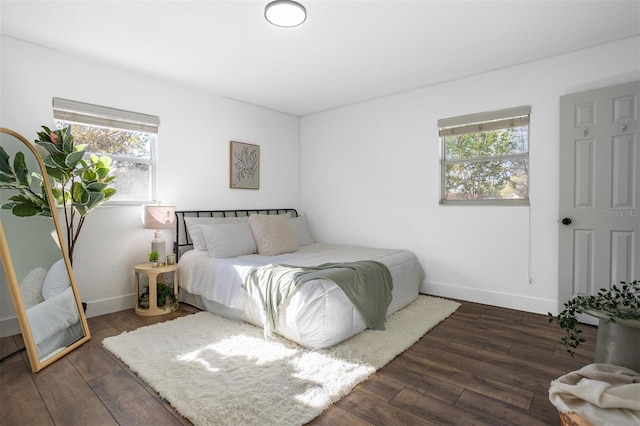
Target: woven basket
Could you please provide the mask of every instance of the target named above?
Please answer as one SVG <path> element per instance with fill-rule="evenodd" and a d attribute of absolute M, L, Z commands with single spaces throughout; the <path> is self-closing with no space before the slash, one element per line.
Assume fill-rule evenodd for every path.
<path fill-rule="evenodd" d="M 579 416 L 575 413 L 571 412 L 572 413 L 565 413 L 559 412 L 559 416 L 561 421 L 561 426 L 592 426 L 590 423 Z"/>

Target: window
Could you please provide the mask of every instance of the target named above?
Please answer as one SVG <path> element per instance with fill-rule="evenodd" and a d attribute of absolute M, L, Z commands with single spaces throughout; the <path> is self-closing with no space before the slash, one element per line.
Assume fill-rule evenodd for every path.
<path fill-rule="evenodd" d="M 529 204 L 529 134 L 530 106 L 525 106 L 510 109 L 476 114 L 438 120 L 439 133 L 442 144 L 442 167 L 441 204 Z"/>
<path fill-rule="evenodd" d="M 155 155 L 159 118 L 154 116 L 83 103 L 54 97 L 53 102 L 54 117 L 57 128 L 71 126 L 71 132 L 77 144 L 87 144 L 86 154 L 105 155 L 111 157 L 115 179 L 113 185 L 117 192 L 108 202 L 108 204 L 139 204 L 153 202 L 155 198 Z"/>

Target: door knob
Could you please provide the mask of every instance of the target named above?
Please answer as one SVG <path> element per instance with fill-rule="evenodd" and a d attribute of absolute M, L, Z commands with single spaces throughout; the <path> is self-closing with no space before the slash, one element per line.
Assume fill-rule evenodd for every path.
<path fill-rule="evenodd" d="M 561 222 L 564 225 L 570 225 L 572 222 L 571 218 L 566 217 L 562 219 Z"/>

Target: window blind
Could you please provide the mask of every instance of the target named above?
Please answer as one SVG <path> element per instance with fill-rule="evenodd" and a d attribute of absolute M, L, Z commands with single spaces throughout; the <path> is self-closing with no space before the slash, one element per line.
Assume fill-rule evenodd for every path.
<path fill-rule="evenodd" d="M 158 134 L 159 117 L 151 115 L 112 108 L 59 98 L 53 98 L 53 110 L 55 119 L 98 126 Z"/>
<path fill-rule="evenodd" d="M 530 121 L 530 106 L 521 106 L 507 109 L 442 119 L 438 121 L 439 133 L 440 137 L 452 136 L 478 132 L 495 130 L 529 125 Z"/>

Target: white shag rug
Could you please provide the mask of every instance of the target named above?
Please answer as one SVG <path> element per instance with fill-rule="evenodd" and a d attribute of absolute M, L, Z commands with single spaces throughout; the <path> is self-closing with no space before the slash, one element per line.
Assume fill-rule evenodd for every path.
<path fill-rule="evenodd" d="M 416 342 L 429 330 L 454 312 L 460 306 L 457 302 L 428 296 L 420 295 L 416 301 L 387 318 L 384 331 L 366 330 L 342 343 L 324 350 L 309 350 L 278 336 L 271 340 L 265 340 L 262 329 L 251 325 L 226 319 L 207 312 L 201 312 L 166 322 L 144 327 L 103 340 L 103 345 L 125 363 L 174 407 L 182 415 L 197 425 L 300 425 L 310 421 L 348 393 L 358 384 Z"/>

